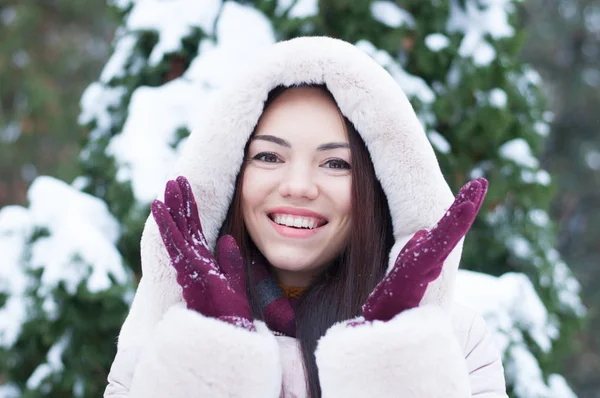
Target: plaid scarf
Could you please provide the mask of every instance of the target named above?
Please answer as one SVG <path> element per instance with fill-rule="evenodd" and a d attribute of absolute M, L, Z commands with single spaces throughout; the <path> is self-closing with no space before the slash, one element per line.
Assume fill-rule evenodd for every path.
<path fill-rule="evenodd" d="M 258 299 L 258 304 L 264 321 L 272 331 L 278 332 L 290 337 L 295 337 L 296 331 L 294 309 L 298 299 L 291 299 L 286 297 L 282 289 L 274 280 L 268 270 L 266 260 L 260 258 L 252 261 L 253 273 L 253 283 Z"/>

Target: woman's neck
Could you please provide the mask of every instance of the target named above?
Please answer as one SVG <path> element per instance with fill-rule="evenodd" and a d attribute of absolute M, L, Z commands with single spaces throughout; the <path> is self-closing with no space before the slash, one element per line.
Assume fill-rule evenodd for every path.
<path fill-rule="evenodd" d="M 279 285 L 282 290 L 287 298 L 298 299 L 302 296 L 302 295 L 307 289 L 307 287 L 301 287 L 287 286 L 280 283 Z"/>

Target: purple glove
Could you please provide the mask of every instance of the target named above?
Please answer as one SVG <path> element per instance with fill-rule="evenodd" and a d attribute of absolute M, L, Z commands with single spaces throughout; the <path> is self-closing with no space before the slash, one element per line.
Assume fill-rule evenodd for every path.
<path fill-rule="evenodd" d="M 444 261 L 469 230 L 480 208 L 487 191 L 488 183 L 483 177 L 465 184 L 461 189 L 452 205 L 435 227 L 430 230 L 420 230 L 415 235 L 404 247 L 397 257 L 394 267 L 375 288 L 368 298 L 363 308 L 363 316 L 366 321 L 380 320 L 387 321 L 405 310 L 417 307 L 424 295 L 428 284 L 438 278 L 441 273 Z"/>
<path fill-rule="evenodd" d="M 165 191 L 165 204 L 156 199 L 152 204 L 151 210 L 160 232 L 163 241 L 171 259 L 171 263 L 177 272 L 177 281 L 182 288 L 184 298 L 188 308 L 197 311 L 205 316 L 219 319 L 250 330 L 255 330 L 251 310 L 246 294 L 244 263 L 239 248 L 231 235 L 226 235 L 220 238 L 217 244 L 215 259 L 208 247 L 201 225 L 196 202 L 189 183 L 185 177 L 179 176 L 176 181 L 168 181 Z"/>

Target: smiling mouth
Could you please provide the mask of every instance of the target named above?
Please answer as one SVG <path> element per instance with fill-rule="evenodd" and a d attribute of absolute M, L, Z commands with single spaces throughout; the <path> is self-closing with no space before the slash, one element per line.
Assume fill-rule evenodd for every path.
<path fill-rule="evenodd" d="M 283 226 L 295 229 L 300 229 L 313 230 L 321 227 L 327 224 L 327 220 L 311 217 L 298 216 L 286 214 L 276 214 L 272 213 L 267 215 L 274 223 Z"/>

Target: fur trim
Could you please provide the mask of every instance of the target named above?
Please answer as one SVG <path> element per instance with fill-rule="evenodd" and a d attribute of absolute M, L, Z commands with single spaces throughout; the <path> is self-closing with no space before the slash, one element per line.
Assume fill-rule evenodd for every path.
<path fill-rule="evenodd" d="M 451 204 L 454 198 L 442 174 L 433 150 L 411 105 L 396 81 L 370 57 L 356 47 L 341 40 L 323 37 L 303 37 L 275 44 L 259 57 L 254 66 L 245 67 L 245 72 L 229 86 L 219 91 L 207 109 L 199 110 L 199 121 L 186 143 L 171 176 L 183 175 L 187 177 L 197 198 L 204 232 L 210 245 L 214 246 L 233 194 L 237 175 L 243 160 L 243 150 L 262 112 L 264 103 L 270 90 L 279 85 L 289 86 L 304 83 L 325 84 L 333 95 L 342 113 L 354 124 L 367 146 L 377 175 L 387 196 L 392 218 L 397 252 L 418 229 L 432 228 Z M 429 287 L 422 303 L 448 305 L 461 251 L 459 246 L 445 264 L 441 277 Z M 146 259 L 144 273 L 160 272 L 168 263 L 166 255 L 159 259 L 155 267 L 156 260 L 143 253 Z M 157 231 L 149 225 L 155 223 L 150 216 L 145 232 L 149 240 L 161 243 Z"/>
<path fill-rule="evenodd" d="M 324 398 L 344 397 L 346 398 L 361 397 L 461 398 L 470 397 L 469 374 L 462 350 L 455 335 L 447 312 L 435 306 L 423 306 L 400 314 L 388 322 L 379 322 L 350 328 L 344 323 L 333 326 L 319 342 L 316 352 L 320 381 Z"/>
<path fill-rule="evenodd" d="M 133 377 L 130 393 L 130 398 L 173 397 L 212 397 L 278 398 L 281 390 L 281 368 L 277 341 L 262 322 L 256 322 L 257 332 L 251 332 L 217 320 L 203 316 L 182 306 L 175 306 L 168 310 L 161 322 L 156 327 L 155 334 L 141 355 Z"/>

